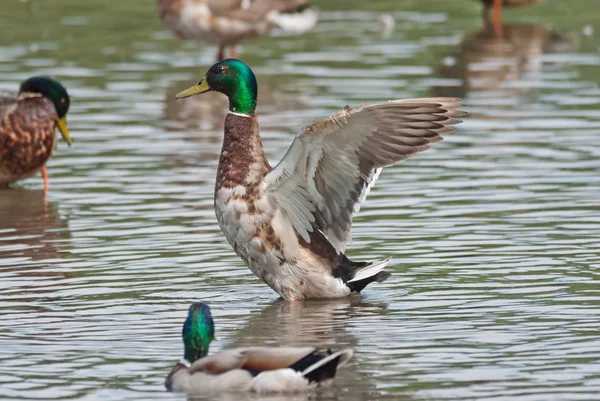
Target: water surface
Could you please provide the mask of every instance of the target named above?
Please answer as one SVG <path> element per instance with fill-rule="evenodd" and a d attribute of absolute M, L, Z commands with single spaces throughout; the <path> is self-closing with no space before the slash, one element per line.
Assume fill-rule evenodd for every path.
<path fill-rule="evenodd" d="M 33 177 L 0 196 L 0 399 L 186 400 L 185 395 L 164 393 L 163 379 L 181 355 L 180 331 L 190 301 L 201 300 L 212 305 L 218 332 L 212 350 L 238 345 L 314 343 L 323 346 L 355 348 L 355 356 L 332 387 L 304 396 L 265 399 L 376 400 L 596 400 L 600 389 L 600 171 L 600 26 L 593 12 L 596 1 L 558 2 L 505 12 L 504 40 L 497 40 L 482 27 L 478 2 L 412 1 L 364 2 L 360 9 L 339 0 L 321 1 L 321 21 L 315 30 L 301 38 L 279 34 L 242 45 L 240 56 L 255 69 L 259 83 L 259 117 L 268 158 L 274 163 L 283 155 L 297 129 L 348 104 L 431 95 L 464 96 L 471 115 L 453 136 L 410 161 L 385 170 L 355 221 L 349 256 L 360 261 L 392 256 L 389 281 L 369 287 L 362 296 L 342 300 L 284 303 L 246 269 L 223 238 L 214 218 L 212 194 L 227 102 L 217 93 L 175 102 L 174 94 L 200 79 L 214 58 L 215 47 L 178 41 L 159 23 L 153 2 L 54 1 L 9 2 L 0 18 L 0 90 L 16 90 L 19 82 L 34 74 L 53 74 L 66 85 L 73 101 L 68 123 L 75 143 L 68 149 L 62 142 L 48 165 L 51 189 L 44 199 L 41 177 Z M 391 14 L 397 23 L 393 34 L 383 38 L 377 28 L 380 14 Z"/>

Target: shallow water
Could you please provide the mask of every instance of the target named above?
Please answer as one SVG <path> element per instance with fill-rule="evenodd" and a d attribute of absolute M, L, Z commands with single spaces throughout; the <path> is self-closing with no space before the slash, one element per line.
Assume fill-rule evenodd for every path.
<path fill-rule="evenodd" d="M 315 30 L 301 38 L 279 34 L 242 45 L 241 54 L 258 75 L 261 129 L 270 161 L 280 159 L 298 128 L 347 104 L 430 95 L 464 96 L 471 115 L 455 134 L 412 160 L 384 171 L 355 222 L 349 256 L 357 260 L 392 256 L 390 280 L 350 299 L 286 304 L 247 270 L 220 234 L 212 207 L 212 194 L 226 101 L 215 94 L 174 102 L 174 94 L 200 78 L 215 56 L 215 47 L 180 42 L 160 26 L 153 2 L 56 1 L 49 2 L 10 2 L 0 17 L 0 90 L 16 90 L 20 81 L 34 74 L 53 74 L 66 85 L 73 101 L 68 123 L 75 143 L 69 149 L 61 142 L 48 166 L 51 189 L 45 200 L 40 176 L 0 193 L 0 399 L 184 400 L 186 396 L 164 392 L 163 379 L 182 353 L 180 332 L 189 302 L 200 299 L 211 304 L 218 331 L 213 350 L 236 345 L 315 343 L 324 346 L 355 348 L 355 356 L 331 388 L 296 397 L 268 397 L 264 399 L 381 400 L 595 400 L 600 390 L 600 161 L 600 29 L 594 0 L 559 2 L 505 12 L 505 40 L 499 42 L 483 31 L 477 2 L 397 1 L 367 2 L 359 10 L 343 1 L 321 1 L 321 21 Z M 383 13 L 394 16 L 396 29 L 386 38 L 378 31 L 378 19 Z"/>

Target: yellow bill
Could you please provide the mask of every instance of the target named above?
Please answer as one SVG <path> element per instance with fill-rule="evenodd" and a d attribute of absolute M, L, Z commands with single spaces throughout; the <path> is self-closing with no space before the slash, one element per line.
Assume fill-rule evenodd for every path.
<path fill-rule="evenodd" d="M 181 92 L 176 95 L 176 99 L 186 98 L 189 97 L 210 91 L 211 89 L 206 80 L 206 79 L 203 78 L 196 86 L 192 86 L 192 87 Z"/>
<path fill-rule="evenodd" d="M 73 143 L 72 142 L 67 126 L 66 117 L 63 117 L 59 119 L 58 124 L 58 128 L 63 138 L 68 144 L 69 146 Z"/>

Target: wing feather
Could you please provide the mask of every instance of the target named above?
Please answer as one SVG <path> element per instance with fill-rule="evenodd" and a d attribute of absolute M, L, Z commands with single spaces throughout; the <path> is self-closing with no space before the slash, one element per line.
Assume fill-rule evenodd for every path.
<path fill-rule="evenodd" d="M 350 240 L 350 231 L 352 219 L 379 175 L 381 168 L 393 165 L 428 149 L 430 144 L 443 140 L 442 136 L 455 130 L 450 126 L 462 122 L 457 118 L 466 115 L 458 98 L 422 98 L 418 99 L 397 100 L 369 106 L 361 105 L 355 108 L 346 107 L 329 118 L 305 127 L 297 134 L 288 151 L 279 164 L 264 177 L 267 192 L 282 209 L 296 232 L 305 240 L 309 239 L 309 233 L 315 229 L 321 230 L 339 253 L 343 251 Z"/>
<path fill-rule="evenodd" d="M 201 358 L 194 362 L 190 367 L 190 373 L 201 371 L 210 374 L 221 374 L 232 370 L 241 368 L 248 359 L 244 352 L 243 352 L 238 349 L 220 351 L 219 353 Z"/>
<path fill-rule="evenodd" d="M 246 357 L 243 367 L 247 369 L 258 371 L 272 370 L 286 368 L 315 351 L 315 348 L 310 346 L 300 347 L 285 346 L 281 347 L 250 347 L 242 349 L 242 351 Z"/>

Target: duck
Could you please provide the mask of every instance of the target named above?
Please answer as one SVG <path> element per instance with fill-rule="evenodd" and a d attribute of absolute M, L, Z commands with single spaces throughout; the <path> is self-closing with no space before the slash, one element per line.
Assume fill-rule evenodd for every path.
<path fill-rule="evenodd" d="M 285 300 L 296 301 L 308 298 L 337 298 L 361 292 L 369 283 L 386 281 L 390 274 L 384 270 L 390 258 L 367 262 L 354 262 L 343 253 L 351 239 L 350 232 L 352 220 L 384 167 L 391 166 L 429 148 L 432 143 L 442 140 L 442 136 L 454 131 L 453 125 L 462 121 L 457 118 L 465 115 L 461 100 L 456 98 L 426 98 L 395 100 L 372 105 L 347 106 L 328 118 L 315 122 L 300 129 L 287 152 L 278 164 L 271 168 L 264 153 L 255 109 L 257 104 L 257 81 L 252 69 L 239 59 L 225 59 L 213 65 L 198 83 L 175 95 L 180 99 L 212 91 L 220 92 L 228 97 L 229 109 L 225 118 L 223 143 L 218 165 L 214 196 L 214 204 L 218 223 L 227 240 L 249 269 Z"/>
<path fill-rule="evenodd" d="M 17 96 L 5 94 L 0 95 L 0 187 L 6 187 L 14 182 L 28 178 L 41 170 L 44 182 L 44 190 L 47 191 L 49 185 L 46 164 L 56 146 L 55 131 L 57 127 L 63 138 L 70 146 L 72 142 L 67 126 L 66 117 L 70 104 L 69 96 L 65 88 L 57 81 L 48 77 L 32 77 L 22 83 Z"/>
<path fill-rule="evenodd" d="M 335 352 L 331 350 L 321 351 L 312 346 L 258 346 L 227 349 L 209 356 L 209 347 L 214 337 L 214 323 L 209 306 L 201 302 L 193 302 L 188 310 L 188 315 L 183 326 L 182 335 L 184 346 L 184 357 L 173 366 L 165 381 L 165 386 L 168 391 L 177 392 L 210 394 L 227 392 L 252 393 L 290 393 L 306 391 L 330 381 L 335 377 L 337 370 L 347 363 L 354 353 L 350 348 Z"/>
<path fill-rule="evenodd" d="M 544 0 L 481 0 L 484 5 L 483 14 L 482 13 L 485 24 L 490 24 L 490 11 L 492 14 L 492 19 L 491 23 L 494 29 L 496 36 L 500 38 L 503 36 L 502 27 L 502 11 L 503 7 L 525 6 L 543 2 Z"/>
<path fill-rule="evenodd" d="M 272 28 L 277 27 L 287 32 L 301 34 L 313 28 L 318 20 L 318 13 L 313 9 L 309 7 L 309 0 L 158 0 L 159 17 L 165 26 L 181 39 L 188 40 L 195 40 L 218 44 L 217 61 L 224 59 L 225 46 L 230 46 L 230 57 L 237 58 L 236 45 L 243 40 L 268 34 Z"/>

